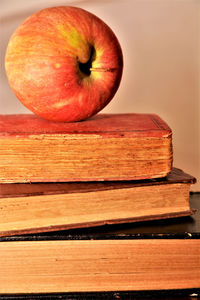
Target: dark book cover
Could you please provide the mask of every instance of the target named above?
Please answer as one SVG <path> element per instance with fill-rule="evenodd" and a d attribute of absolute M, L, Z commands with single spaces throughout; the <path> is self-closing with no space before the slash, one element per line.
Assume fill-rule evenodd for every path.
<path fill-rule="evenodd" d="M 148 220 L 181 217 L 192 214 L 196 211 L 191 209 L 189 203 L 189 192 L 191 184 L 195 183 L 195 178 L 179 169 L 173 168 L 167 177 L 158 179 L 135 181 L 123 181 L 62 183 L 0 184 L 0 236 L 54 231 L 75 228 L 100 226 L 106 224 L 114 224 L 136 222 Z"/>

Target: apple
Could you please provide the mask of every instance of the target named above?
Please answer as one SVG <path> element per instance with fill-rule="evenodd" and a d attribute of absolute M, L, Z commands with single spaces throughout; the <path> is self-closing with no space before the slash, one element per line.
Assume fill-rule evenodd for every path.
<path fill-rule="evenodd" d="M 122 51 L 118 40 L 113 32 L 103 21 L 93 14 L 78 7 L 62 6 L 60 7 L 53 7 L 44 9 L 30 16 L 18 27 L 9 40 L 5 58 L 5 67 L 9 83 L 16 96 L 26 107 L 39 116 L 46 119 L 56 121 L 70 122 L 83 120 L 90 117 L 98 112 L 106 106 L 111 100 L 115 94 L 119 86 L 122 74 L 123 66 L 123 60 Z"/>

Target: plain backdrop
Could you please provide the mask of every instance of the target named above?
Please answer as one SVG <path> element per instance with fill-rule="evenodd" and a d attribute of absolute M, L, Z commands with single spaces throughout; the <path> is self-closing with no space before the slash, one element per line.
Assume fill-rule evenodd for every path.
<path fill-rule="evenodd" d="M 113 29 L 121 44 L 124 57 L 124 69 L 122 81 L 119 90 L 111 102 L 102 112 L 107 113 L 155 113 L 165 120 L 172 129 L 173 135 L 174 166 L 178 167 L 200 179 L 200 114 L 199 95 L 200 89 L 199 72 L 200 68 L 199 35 L 199 29 L 200 1 L 196 0 L 93 0 L 89 1 L 73 0 L 0 0 L 0 7 L 0 44 L 1 62 L 0 85 L 0 114 L 7 114 L 30 113 L 17 99 L 12 92 L 8 84 L 4 68 L 4 57 L 6 48 L 10 35 L 23 20 L 31 14 L 45 7 L 64 5 L 78 6 L 88 10 L 102 19 Z M 200 191 L 200 182 L 190 188 L 194 191 Z"/>

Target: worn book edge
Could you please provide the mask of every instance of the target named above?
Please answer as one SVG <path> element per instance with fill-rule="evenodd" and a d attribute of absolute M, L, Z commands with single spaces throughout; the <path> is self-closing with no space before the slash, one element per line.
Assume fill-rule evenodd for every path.
<path fill-rule="evenodd" d="M 31 234 L 35 234 L 44 232 L 48 232 L 65 230 L 81 228 L 95 227 L 100 226 L 106 225 L 121 224 L 138 222 L 155 220 L 164 219 L 175 218 L 189 216 L 193 215 L 196 211 L 196 209 L 191 209 L 189 210 L 183 211 L 157 215 L 150 215 L 138 217 L 128 218 L 119 219 L 107 220 L 92 222 L 86 222 L 76 223 L 64 225 L 56 225 L 44 227 L 36 228 L 25 229 L 6 231 L 0 232 L 0 237 L 7 236 L 16 235 Z"/>
<path fill-rule="evenodd" d="M 27 197 L 29 196 L 50 195 L 73 193 L 81 192 L 86 193 L 93 191 L 99 191 L 113 189 L 120 189 L 133 187 L 144 186 L 151 186 L 165 184 L 183 183 L 194 184 L 196 183 L 196 178 L 184 172 L 180 169 L 173 167 L 171 172 L 167 176 L 162 178 L 126 181 L 116 181 L 94 182 L 64 182 L 54 183 L 50 182 L 40 183 L 0 183 L 0 198 Z"/>

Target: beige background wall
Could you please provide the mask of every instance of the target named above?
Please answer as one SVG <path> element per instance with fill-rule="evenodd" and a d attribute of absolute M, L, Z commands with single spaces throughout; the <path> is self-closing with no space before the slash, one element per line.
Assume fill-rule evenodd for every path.
<path fill-rule="evenodd" d="M 199 27 L 200 4 L 198 0 L 96 0 L 90 1 L 62 0 L 0 0 L 1 21 L 0 44 L 1 61 L 0 92 L 0 113 L 7 114 L 28 112 L 22 104 L 16 99 L 8 85 L 3 65 L 5 50 L 9 37 L 16 27 L 28 16 L 39 9 L 51 6 L 66 5 L 75 5 L 86 9 L 94 13 L 104 20 L 114 31 L 119 39 L 123 50 L 125 66 L 121 85 L 115 97 L 103 112 L 116 113 L 121 112 L 155 113 L 159 115 L 169 124 L 173 131 L 174 161 L 174 166 L 181 168 L 200 179 L 200 111 L 199 100 L 200 84 L 198 73 L 200 64 L 198 44 L 200 25 Z M 200 191 L 200 182 L 191 188 Z"/>

